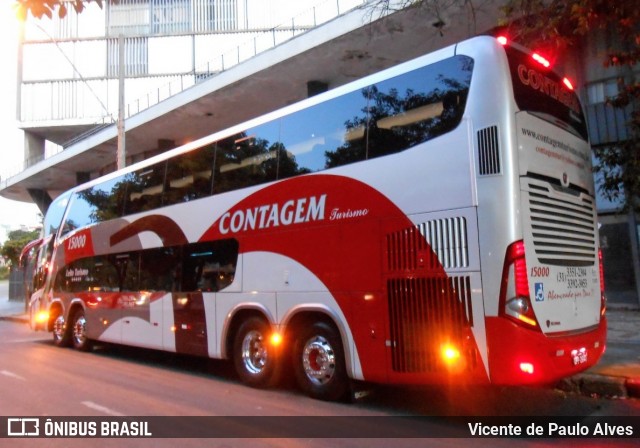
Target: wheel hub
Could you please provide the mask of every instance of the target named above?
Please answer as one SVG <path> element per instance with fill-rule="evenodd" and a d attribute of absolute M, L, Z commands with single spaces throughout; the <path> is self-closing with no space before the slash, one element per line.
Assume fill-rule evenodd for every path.
<path fill-rule="evenodd" d="M 73 336 L 75 340 L 77 345 L 81 345 L 85 342 L 86 336 L 86 320 L 84 316 L 77 319 L 73 328 Z"/>
<path fill-rule="evenodd" d="M 316 336 L 308 341 L 305 345 L 303 352 L 303 367 L 306 375 L 314 384 L 324 384 L 332 379 L 335 373 L 336 366 L 335 353 L 333 348 L 327 339 L 321 336 Z"/>
<path fill-rule="evenodd" d="M 64 316 L 60 315 L 55 319 L 53 326 L 53 331 L 54 335 L 57 340 L 61 340 L 63 338 L 65 329 L 65 321 Z"/>
<path fill-rule="evenodd" d="M 247 333 L 242 342 L 242 357 L 243 363 L 247 371 L 256 374 L 260 373 L 264 369 L 267 362 L 268 354 L 262 333 L 255 331 L 251 331 Z"/>

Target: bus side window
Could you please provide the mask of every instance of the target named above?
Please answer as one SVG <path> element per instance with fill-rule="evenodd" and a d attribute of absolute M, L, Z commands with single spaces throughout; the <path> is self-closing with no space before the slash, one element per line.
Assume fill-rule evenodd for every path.
<path fill-rule="evenodd" d="M 161 207 L 162 205 L 165 177 L 165 172 L 166 162 L 162 162 L 131 173 L 126 176 L 126 189 L 124 210 L 124 214 L 128 215 Z"/>
<path fill-rule="evenodd" d="M 398 76 L 381 82 L 369 88 L 370 114 L 369 120 L 368 159 L 401 151 L 453 130 L 460 123 L 466 102 L 466 96 L 470 86 L 473 61 L 465 56 L 456 56 Z"/>
<path fill-rule="evenodd" d="M 367 118 L 367 96 L 363 91 L 356 91 L 283 117 L 281 140 L 285 152 L 290 155 L 290 164 L 292 168 L 281 177 L 287 177 L 308 172 L 314 172 L 363 160 L 366 158 L 365 133 Z"/>
<path fill-rule="evenodd" d="M 75 229 L 122 216 L 126 191 L 125 175 L 101 183 L 92 187 L 78 192 L 73 195 L 72 201 L 63 228 L 63 235 Z"/>
<path fill-rule="evenodd" d="M 133 291 L 134 292 L 139 290 L 139 252 L 132 252 L 128 253 L 116 254 L 108 256 L 109 261 L 114 267 L 117 274 L 117 282 L 118 286 L 117 290 L 122 291 Z"/>
<path fill-rule="evenodd" d="M 247 130 L 217 142 L 215 161 L 214 193 L 220 193 L 273 181 L 278 178 L 280 148 L 279 139 L 279 121 L 277 120 Z"/>
<path fill-rule="evenodd" d="M 180 265 L 180 247 L 164 247 L 140 251 L 140 290 L 151 291 L 172 291 L 177 288 L 176 282 L 178 278 L 178 273 Z"/>
<path fill-rule="evenodd" d="M 230 285 L 234 280 L 239 248 L 238 242 L 233 239 L 210 242 L 189 244 L 183 247 L 182 276 L 181 292 L 188 292 L 200 291 L 205 292 L 215 292 L 223 289 Z"/>
<path fill-rule="evenodd" d="M 188 153 L 183 154 L 168 160 L 165 184 L 165 191 L 163 196 L 162 205 L 164 206 L 186 202 L 211 195 L 212 187 L 212 173 L 215 144 L 211 144 Z"/>

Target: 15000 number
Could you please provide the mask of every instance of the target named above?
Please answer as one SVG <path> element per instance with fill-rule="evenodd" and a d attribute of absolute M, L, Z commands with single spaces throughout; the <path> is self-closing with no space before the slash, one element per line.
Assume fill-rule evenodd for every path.
<path fill-rule="evenodd" d="M 84 247 L 86 243 L 86 235 L 78 235 L 76 236 L 72 236 L 69 240 L 67 247 L 68 250 L 78 249 Z"/>
<path fill-rule="evenodd" d="M 550 273 L 550 271 L 549 267 L 532 267 L 531 272 L 531 277 L 549 277 Z"/>

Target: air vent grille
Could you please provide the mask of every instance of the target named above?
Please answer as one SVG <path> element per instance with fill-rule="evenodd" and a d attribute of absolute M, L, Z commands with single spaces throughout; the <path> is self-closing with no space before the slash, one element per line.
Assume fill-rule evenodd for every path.
<path fill-rule="evenodd" d="M 472 369 L 476 364 L 476 356 L 475 349 L 465 344 L 467 331 L 473 324 L 471 304 L 471 294 L 470 279 L 467 275 L 458 277 L 409 278 L 389 279 L 387 283 L 389 307 L 392 360 L 393 371 L 408 373 L 438 372 L 444 369 L 440 354 L 440 345 L 444 341 L 452 343 L 459 347 L 463 347 L 463 355 L 467 361 L 467 368 Z"/>
<path fill-rule="evenodd" d="M 536 256 L 541 263 L 565 266 L 589 266 L 595 264 L 597 255 L 596 244 L 596 227 L 594 223 L 594 202 L 592 198 L 584 194 L 557 194 L 552 186 L 536 182 L 528 182 L 528 188 L 529 192 L 528 196 L 531 225 L 531 232 Z"/>
<path fill-rule="evenodd" d="M 501 166 L 498 135 L 498 129 L 496 125 L 479 130 L 477 133 L 479 158 L 479 175 L 493 175 L 501 173 Z"/>

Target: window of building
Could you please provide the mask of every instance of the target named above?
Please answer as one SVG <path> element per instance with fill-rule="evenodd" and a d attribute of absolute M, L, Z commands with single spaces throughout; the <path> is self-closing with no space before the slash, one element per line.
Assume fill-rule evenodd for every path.
<path fill-rule="evenodd" d="M 151 0 L 150 6 L 151 10 L 150 14 L 151 20 L 151 30 L 153 34 L 161 34 L 186 33 L 192 30 L 191 21 L 191 0 Z"/>
<path fill-rule="evenodd" d="M 124 47 L 125 52 L 124 56 L 125 76 L 130 77 L 144 75 L 148 74 L 149 70 L 148 41 L 147 37 L 138 37 L 134 38 L 125 38 Z M 107 76 L 112 77 L 119 77 L 119 43 L 118 39 L 107 39 Z"/>
<path fill-rule="evenodd" d="M 592 104 L 605 103 L 607 99 L 615 96 L 619 93 L 617 81 L 616 79 L 610 79 L 612 80 L 603 81 L 590 84 L 586 86 L 587 100 L 587 104 Z"/>

